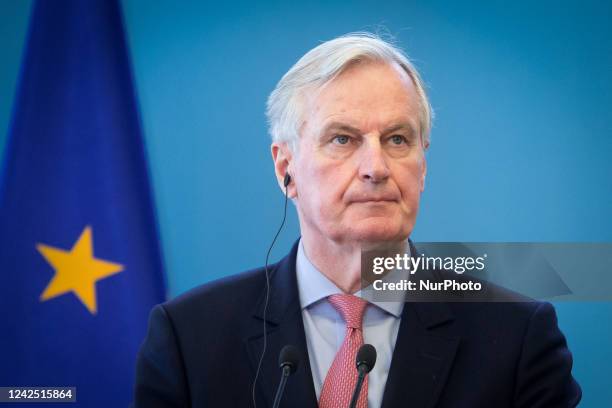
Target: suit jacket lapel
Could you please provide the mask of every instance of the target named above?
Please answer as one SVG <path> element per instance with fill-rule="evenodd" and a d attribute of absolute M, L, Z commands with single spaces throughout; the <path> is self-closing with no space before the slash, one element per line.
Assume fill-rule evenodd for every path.
<path fill-rule="evenodd" d="M 382 406 L 384 408 L 404 407 L 419 408 L 432 407 L 436 404 L 449 372 L 459 343 L 459 338 L 437 335 L 435 331 L 436 327 L 452 320 L 452 315 L 448 306 L 443 303 L 406 303 L 403 310 L 401 323 L 386 384 Z"/>
<path fill-rule="evenodd" d="M 270 271 L 270 294 L 268 306 L 266 313 L 267 328 L 267 344 L 266 351 L 259 376 L 256 392 L 262 393 L 267 404 L 271 407 L 280 378 L 281 372 L 278 365 L 278 356 L 281 349 L 286 345 L 290 344 L 295 346 L 303 353 L 298 369 L 288 380 L 280 407 L 312 408 L 317 406 L 317 402 L 312 377 L 299 298 L 295 266 L 298 245 L 296 241 L 289 255 L 279 262 L 276 267 Z M 253 333 L 246 340 L 254 375 L 263 349 L 263 328 L 262 324 L 264 311 L 265 297 L 265 292 L 255 307 Z"/>

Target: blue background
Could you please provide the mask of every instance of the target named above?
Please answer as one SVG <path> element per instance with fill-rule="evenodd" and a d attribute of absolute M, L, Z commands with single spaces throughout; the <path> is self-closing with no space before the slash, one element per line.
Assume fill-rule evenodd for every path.
<path fill-rule="evenodd" d="M 128 0 L 122 2 L 142 116 L 171 297 L 211 279 L 263 264 L 266 250 L 280 222 L 283 200 L 274 178 L 264 114 L 266 97 L 285 71 L 305 52 L 322 41 L 351 31 L 387 29 L 410 54 L 426 81 L 436 116 L 428 159 L 427 185 L 413 238 L 418 241 L 493 241 L 612 242 L 612 24 L 612 4 L 603 2 L 473 2 L 463 6 L 450 1 L 407 2 L 372 2 L 233 2 L 217 7 L 198 1 L 176 3 Z M 558 303 L 559 321 L 575 357 L 574 373 L 584 390 L 583 407 L 604 407 L 612 398 L 608 369 L 612 363 L 612 303 Z M 16 0 L 0 2 L 0 149 L 4 148 L 31 2 Z M 299 234 L 294 209 L 272 257 L 281 257 Z"/>

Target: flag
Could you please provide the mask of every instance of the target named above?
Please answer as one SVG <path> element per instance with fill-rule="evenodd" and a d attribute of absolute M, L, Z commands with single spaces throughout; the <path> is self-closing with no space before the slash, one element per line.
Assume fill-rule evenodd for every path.
<path fill-rule="evenodd" d="M 132 400 L 136 353 L 146 333 L 147 317 L 153 305 L 164 300 L 165 291 L 159 242 L 140 123 L 120 6 L 116 0 L 56 0 L 34 2 L 0 178 L 0 386 L 76 386 L 77 405 L 88 407 L 124 407 Z"/>

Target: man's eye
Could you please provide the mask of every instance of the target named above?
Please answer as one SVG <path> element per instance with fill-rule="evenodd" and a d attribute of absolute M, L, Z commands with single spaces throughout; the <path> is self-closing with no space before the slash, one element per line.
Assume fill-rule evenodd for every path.
<path fill-rule="evenodd" d="M 406 139 L 404 136 L 400 135 L 394 135 L 390 137 L 390 141 L 395 145 L 400 145 L 406 143 Z"/>
<path fill-rule="evenodd" d="M 350 137 L 345 135 L 338 135 L 334 137 L 333 142 L 337 144 L 344 145 L 349 143 L 350 139 Z"/>

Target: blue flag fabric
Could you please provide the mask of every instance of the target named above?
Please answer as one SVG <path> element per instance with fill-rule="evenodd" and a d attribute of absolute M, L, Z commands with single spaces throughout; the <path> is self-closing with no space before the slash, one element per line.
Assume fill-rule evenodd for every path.
<path fill-rule="evenodd" d="M 164 300 L 165 293 L 161 257 L 136 100 L 119 4 L 113 0 L 59 0 L 34 2 L 0 180 L 0 386 L 77 386 L 77 406 L 109 408 L 127 406 L 132 397 L 136 353 L 145 334 L 148 314 L 153 305 Z"/>

